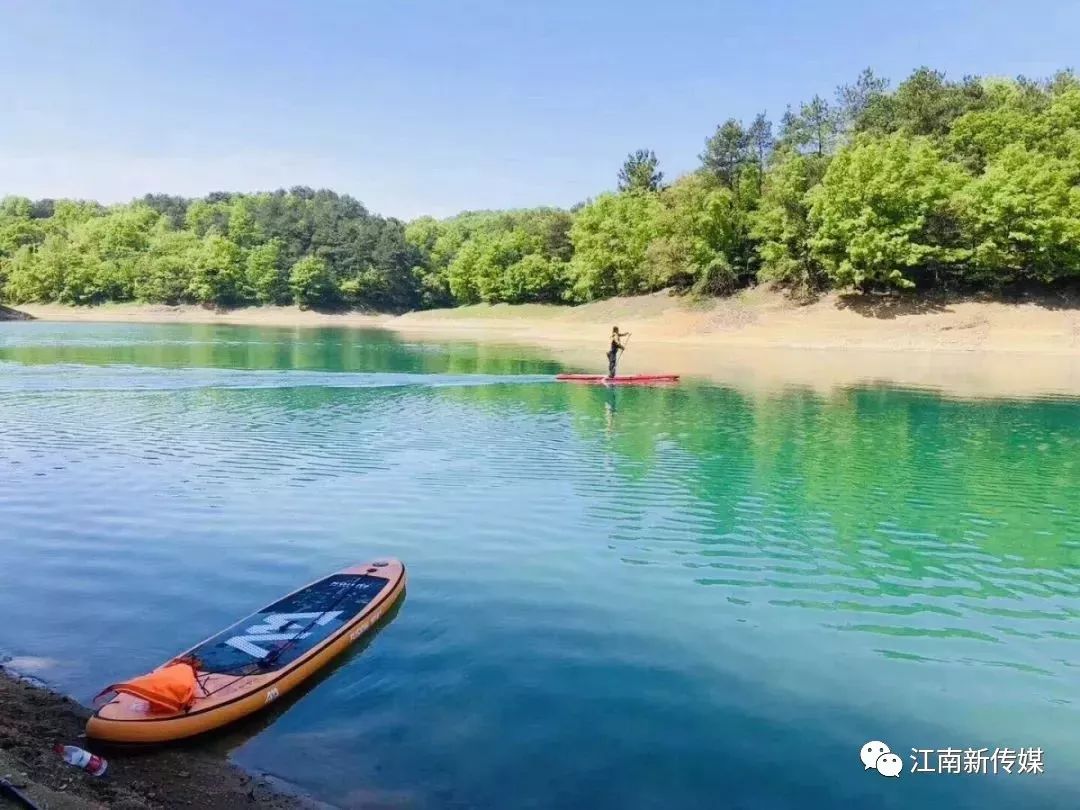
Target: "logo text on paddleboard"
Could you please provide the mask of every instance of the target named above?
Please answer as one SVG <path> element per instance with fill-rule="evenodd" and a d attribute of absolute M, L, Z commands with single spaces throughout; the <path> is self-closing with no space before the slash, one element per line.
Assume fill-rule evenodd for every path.
<path fill-rule="evenodd" d="M 341 616 L 341 610 L 321 613 L 269 614 L 264 619 L 262 624 L 252 626 L 247 628 L 244 635 L 233 636 L 224 643 L 260 660 L 268 656 L 271 651 L 259 645 L 270 642 L 293 641 L 306 638 L 312 634 L 304 631 L 311 627 L 325 625 Z"/>

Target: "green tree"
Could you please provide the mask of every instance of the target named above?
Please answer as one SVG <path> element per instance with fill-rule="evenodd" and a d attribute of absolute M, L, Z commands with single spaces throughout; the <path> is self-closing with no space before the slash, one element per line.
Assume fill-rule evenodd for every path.
<path fill-rule="evenodd" d="M 485 275 L 490 275 L 488 268 L 494 258 L 493 254 L 496 248 L 494 244 L 496 237 L 488 233 L 480 232 L 462 245 L 448 266 L 446 274 L 450 290 L 456 301 L 465 305 L 478 303 L 483 299 L 480 278 Z"/>
<path fill-rule="evenodd" d="M 11 256 L 22 246 L 40 244 L 44 239 L 46 232 L 43 220 L 35 217 L 33 204 L 29 199 L 17 197 L 7 197 L 0 201 L 0 264 L 6 256 Z"/>
<path fill-rule="evenodd" d="M 338 277 L 341 281 L 341 292 L 350 304 L 386 311 L 406 311 L 421 305 L 420 281 L 413 269 L 421 260 L 421 253 L 406 239 L 404 225 L 396 220 L 380 220 L 368 223 L 365 230 L 371 230 L 371 243 L 364 264 L 358 268 L 354 262 L 339 262 L 338 266 L 343 268 Z"/>
<path fill-rule="evenodd" d="M 554 303 L 560 300 L 565 289 L 568 266 L 564 261 L 533 252 L 525 254 L 522 258 L 508 267 L 504 274 L 502 288 L 502 299 L 509 303 L 539 302 L 544 303 Z"/>
<path fill-rule="evenodd" d="M 15 304 L 38 300 L 34 294 L 38 284 L 39 271 L 36 265 L 36 253 L 28 246 L 22 246 L 0 261 L 0 300 Z"/>
<path fill-rule="evenodd" d="M 192 254 L 192 279 L 189 292 L 197 302 L 227 307 L 240 305 L 249 299 L 244 270 L 244 259 L 242 249 L 226 237 L 211 231 L 204 237 L 196 250 Z"/>
<path fill-rule="evenodd" d="M 85 304 L 94 303 L 97 291 L 92 267 L 87 264 L 85 255 L 75 249 L 64 235 L 54 234 L 47 237 L 41 246 L 35 249 L 28 246 L 20 247 L 7 266 L 6 294 L 13 303 L 42 302 L 57 302 L 69 304 Z"/>
<path fill-rule="evenodd" d="M 810 241 L 813 257 L 822 264 L 830 280 L 837 285 L 912 287 L 917 280 L 937 279 L 941 271 L 955 266 L 965 255 L 956 245 L 955 213 L 952 206 L 954 194 L 963 186 L 966 177 L 960 168 L 945 161 L 927 138 L 898 133 L 882 138 L 861 136 L 835 156 L 826 171 L 822 183 L 811 192 L 810 222 L 816 230 Z"/>
<path fill-rule="evenodd" d="M 192 300 L 191 289 L 193 278 L 192 269 L 201 243 L 192 231 L 176 230 L 170 225 L 171 219 L 163 216 L 150 232 L 148 246 L 137 259 L 134 284 L 134 295 L 137 300 L 155 303 L 175 304 Z"/>
<path fill-rule="evenodd" d="M 26 245 L 18 260 L 8 270 L 8 296 L 20 301 L 57 301 L 70 304 L 96 304 L 107 300 L 124 301 L 133 298 L 137 260 L 148 248 L 150 231 L 159 218 L 157 213 L 144 205 L 118 206 L 107 211 L 99 206 L 80 203 L 72 204 L 61 202 L 56 205 L 48 235 L 39 246 Z"/>
<path fill-rule="evenodd" d="M 231 208 L 227 200 L 212 201 L 208 199 L 201 199 L 190 202 L 185 215 L 186 227 L 194 232 L 201 238 L 210 233 L 215 233 L 219 235 L 227 235 L 229 231 L 229 215 Z"/>
<path fill-rule="evenodd" d="M 784 143 L 805 152 L 810 152 L 820 157 L 830 154 L 834 145 L 840 122 L 837 111 L 824 99 L 816 94 L 810 102 L 801 105 L 797 115 L 788 108 L 782 122 L 781 139 Z"/>
<path fill-rule="evenodd" d="M 649 291 L 651 287 L 645 269 L 645 258 L 649 245 L 658 234 L 658 226 L 662 205 L 656 195 L 628 194 L 604 194 L 581 209 L 576 216 L 570 233 L 575 252 L 570 270 L 573 287 L 571 294 L 574 300 L 584 301 L 616 295 L 631 295 Z"/>
<path fill-rule="evenodd" d="M 522 268 L 518 266 L 528 257 L 534 255 L 545 268 L 548 260 L 538 254 L 523 229 L 510 229 L 480 232 L 465 244 L 449 268 L 449 276 L 451 289 L 459 300 L 468 303 L 479 301 L 490 303 L 505 302 L 520 303 L 526 300 L 527 285 L 519 277 L 511 284 L 510 268 L 516 268 L 519 276 Z M 524 267 L 536 267 L 536 262 L 529 262 Z"/>
<path fill-rule="evenodd" d="M 508 215 L 491 212 L 465 212 L 440 223 L 428 253 L 428 265 L 427 274 L 433 278 L 432 284 L 443 284 L 456 303 L 475 303 L 481 300 L 473 277 L 469 272 L 458 269 L 452 283 L 450 269 L 463 249 L 476 237 L 483 238 L 483 234 L 508 228 Z"/>
<path fill-rule="evenodd" d="M 46 267 L 39 262 L 40 249 L 36 251 L 29 246 L 24 246 L 17 249 L 11 257 L 4 262 L 3 269 L 5 277 L 4 296 L 6 301 L 15 304 L 43 301 L 57 301 L 61 280 L 45 278 Z"/>
<path fill-rule="evenodd" d="M 446 265 L 436 260 L 435 248 L 444 226 L 432 217 L 422 217 L 409 223 L 405 230 L 405 239 L 415 248 L 418 259 L 412 270 L 419 283 L 420 305 L 426 308 L 450 306 L 453 302 L 446 273 Z"/>
<path fill-rule="evenodd" d="M 1063 80 L 1053 90 L 1014 81 L 985 81 L 983 102 L 979 108 L 961 115 L 952 122 L 947 141 L 948 148 L 957 155 L 975 172 L 980 172 L 1008 146 L 1018 145 L 1028 149 L 1064 157 L 1067 150 L 1067 132 L 1080 128 L 1080 86 L 1070 86 Z"/>
<path fill-rule="evenodd" d="M 569 235 L 571 218 L 568 213 L 552 209 L 530 209 L 503 213 L 476 212 L 459 216 L 442 224 L 437 236 L 429 233 L 429 266 L 434 269 L 445 267 L 443 275 L 456 302 L 467 304 L 481 301 L 522 303 L 528 301 L 545 302 L 559 300 L 565 290 L 566 266 L 573 250 Z"/>
<path fill-rule="evenodd" d="M 164 194 L 145 194 L 139 202 L 160 214 L 169 224 L 172 229 L 179 230 L 184 227 L 189 200 L 182 197 Z"/>
<path fill-rule="evenodd" d="M 285 270 L 282 253 L 282 245 L 279 239 L 275 238 L 251 249 L 247 254 L 245 268 L 247 285 L 252 291 L 256 300 L 261 304 L 284 305 L 292 299 L 288 274 Z"/>
<path fill-rule="evenodd" d="M 889 83 L 887 79 L 877 76 L 870 67 L 865 68 L 853 84 L 843 85 L 838 88 L 836 94 L 838 109 L 837 113 L 841 128 L 846 131 L 857 130 L 863 131 L 868 130 L 885 131 L 890 113 L 887 107 L 889 99 L 887 92 Z"/>
<path fill-rule="evenodd" d="M 251 197 L 237 195 L 229 205 L 227 220 L 228 235 L 231 241 L 243 248 L 249 248 L 261 241 L 259 235 L 253 211 L 255 204 Z"/>
<path fill-rule="evenodd" d="M 886 123 L 887 131 L 903 130 L 913 135 L 940 137 L 947 135 L 953 122 L 962 115 L 982 106 L 985 100 L 983 85 L 974 77 L 966 77 L 959 83 L 947 81 L 944 73 L 921 66 L 910 77 L 900 84 L 888 103 L 891 113 L 878 116 Z"/>
<path fill-rule="evenodd" d="M 772 124 L 764 113 L 759 113 L 751 124 L 747 131 L 747 138 L 754 165 L 756 169 L 758 194 L 760 195 L 762 188 L 767 164 L 775 145 Z"/>
<path fill-rule="evenodd" d="M 828 158 L 801 154 L 791 147 L 786 147 L 778 152 L 767 176 L 759 207 L 753 218 L 752 234 L 758 241 L 757 249 L 760 260 L 759 280 L 786 284 L 806 290 L 821 287 L 825 280 L 820 264 L 812 255 L 810 241 L 814 231 L 809 221 L 810 207 L 809 191 L 820 182 L 828 163 Z"/>
<path fill-rule="evenodd" d="M 738 120 L 731 118 L 718 127 L 715 133 L 706 140 L 705 150 L 700 157 L 704 168 L 712 173 L 731 189 L 737 185 L 740 168 L 749 160 L 751 144 L 747 132 Z"/>
<path fill-rule="evenodd" d="M 339 291 L 334 279 L 325 261 L 312 255 L 301 259 L 292 266 L 290 273 L 290 287 L 297 305 L 304 309 L 336 306 L 339 301 Z"/>
<path fill-rule="evenodd" d="M 661 289 L 666 287 L 689 288 L 700 294 L 718 294 L 730 292 L 749 279 L 750 243 L 746 231 L 748 223 L 734 192 L 710 174 L 701 173 L 685 176 L 663 192 L 663 207 L 656 217 L 656 234 L 647 247 L 645 259 L 649 289 Z"/>
<path fill-rule="evenodd" d="M 138 260 L 150 247 L 151 233 L 161 216 L 148 206 L 138 203 L 127 206 L 115 206 L 103 216 L 90 219 L 73 229 L 70 236 L 72 247 L 82 258 L 80 264 L 85 270 L 85 288 L 78 296 L 84 303 L 99 303 L 106 300 L 123 301 L 134 299 Z"/>
<path fill-rule="evenodd" d="M 619 173 L 618 182 L 619 191 L 634 191 L 655 192 L 660 189 L 664 173 L 658 171 L 658 161 L 654 152 L 650 150 L 640 149 L 628 156 Z"/>
<path fill-rule="evenodd" d="M 58 230 L 63 230 L 88 221 L 105 213 L 105 207 L 96 202 L 80 200 L 57 200 L 54 205 L 50 223 Z"/>
<path fill-rule="evenodd" d="M 994 286 L 1024 278 L 1047 282 L 1080 277 L 1080 160 L 1060 158 L 1033 151 L 1018 142 L 1003 148 L 982 176 L 969 183 L 959 197 L 965 229 L 972 246 L 972 278 Z"/>

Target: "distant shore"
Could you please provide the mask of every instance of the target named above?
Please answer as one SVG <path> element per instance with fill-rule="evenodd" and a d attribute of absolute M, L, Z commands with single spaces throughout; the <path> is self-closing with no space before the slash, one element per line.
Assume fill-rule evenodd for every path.
<path fill-rule="evenodd" d="M 293 307 L 261 307 L 219 311 L 196 306 L 117 304 L 94 307 L 27 305 L 16 309 L 39 320 L 147 323 L 208 323 L 285 327 L 386 328 L 411 339 L 443 339 L 509 343 L 539 347 L 570 366 L 602 370 L 608 332 L 613 324 L 633 334 L 619 369 L 626 372 L 671 372 L 754 388 L 800 385 L 823 390 L 870 381 L 933 388 L 970 396 L 1080 395 L 1080 300 L 1065 296 L 1044 295 L 1007 301 L 937 296 L 895 298 L 831 293 L 806 304 L 779 292 L 760 287 L 723 299 L 694 300 L 661 293 L 632 298 L 618 298 L 575 307 L 534 305 L 483 305 L 391 315 L 303 311 Z"/>

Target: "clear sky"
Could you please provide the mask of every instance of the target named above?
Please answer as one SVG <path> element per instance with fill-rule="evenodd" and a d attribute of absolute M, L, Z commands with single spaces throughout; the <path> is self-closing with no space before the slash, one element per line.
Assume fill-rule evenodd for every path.
<path fill-rule="evenodd" d="M 196 196 L 215 190 L 253 191 L 300 184 L 349 192 L 379 213 L 407 218 L 426 213 L 443 216 L 465 209 L 574 204 L 611 187 L 627 151 L 654 148 L 669 178 L 693 168 L 705 138 L 727 116 L 747 118 L 763 109 L 777 122 L 787 104 L 831 93 L 867 66 L 896 82 L 923 63 L 957 78 L 966 73 L 1040 76 L 1080 64 L 1080 3 L 1073 1 L 848 0 L 725 2 L 718 0 L 429 0 L 251 2 L 235 0 L 3 0 L 0 9 L 0 194 L 88 197 L 114 203 L 152 191 Z"/>

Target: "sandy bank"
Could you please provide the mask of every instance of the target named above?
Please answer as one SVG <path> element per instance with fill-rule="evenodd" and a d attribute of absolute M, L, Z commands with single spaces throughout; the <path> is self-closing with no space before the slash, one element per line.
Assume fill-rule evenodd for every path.
<path fill-rule="evenodd" d="M 608 331 L 615 324 L 634 333 L 620 368 L 627 373 L 663 371 L 701 377 L 746 388 L 769 390 L 793 384 L 821 390 L 877 382 L 929 388 L 970 396 L 1080 395 L 1080 299 L 1049 295 L 1008 301 L 925 297 L 897 301 L 873 296 L 827 295 L 811 303 L 800 303 L 777 291 L 757 287 L 726 299 L 698 301 L 661 294 L 604 301 L 576 307 L 529 305 L 482 305 L 393 316 L 355 313 L 332 314 L 277 307 L 252 308 L 218 312 L 194 306 L 114 305 L 90 308 L 33 305 L 18 308 L 38 319 L 71 321 L 188 322 L 300 327 L 341 326 L 391 329 L 413 339 L 461 339 L 535 346 L 575 368 L 602 371 Z"/>
<path fill-rule="evenodd" d="M 42 808 L 53 810 L 138 810 L 142 808 L 219 808 L 223 810 L 254 806 L 282 810 L 315 806 L 308 802 L 282 794 L 265 779 L 250 776 L 227 762 L 223 757 L 195 748 L 154 750 L 150 752 L 104 752 L 110 767 L 104 778 L 95 779 L 64 763 L 50 748 L 55 741 L 97 750 L 82 737 L 88 710 L 65 697 L 18 678 L 0 666 L 0 775 Z M 19 806 L 0 795 L 0 808 Z"/>
<path fill-rule="evenodd" d="M 615 322 L 634 331 L 634 342 L 685 343 L 763 348 L 864 349 L 883 351 L 926 350 L 1080 353 L 1080 299 L 1046 296 L 1007 302 L 970 299 L 920 298 L 896 301 L 880 297 L 828 294 L 811 303 L 800 303 L 774 290 L 755 288 L 726 299 L 697 301 L 661 293 L 633 298 L 618 298 L 575 307 L 534 305 L 482 305 L 410 313 L 399 316 L 358 313 L 323 313 L 288 307 L 254 307 L 221 311 L 190 305 L 112 304 L 94 307 L 51 305 L 23 305 L 16 310 L 42 320 L 80 321 L 225 323 L 250 325 L 376 327 L 414 331 L 429 330 L 566 341 L 597 340 L 595 327 L 608 328 Z"/>

